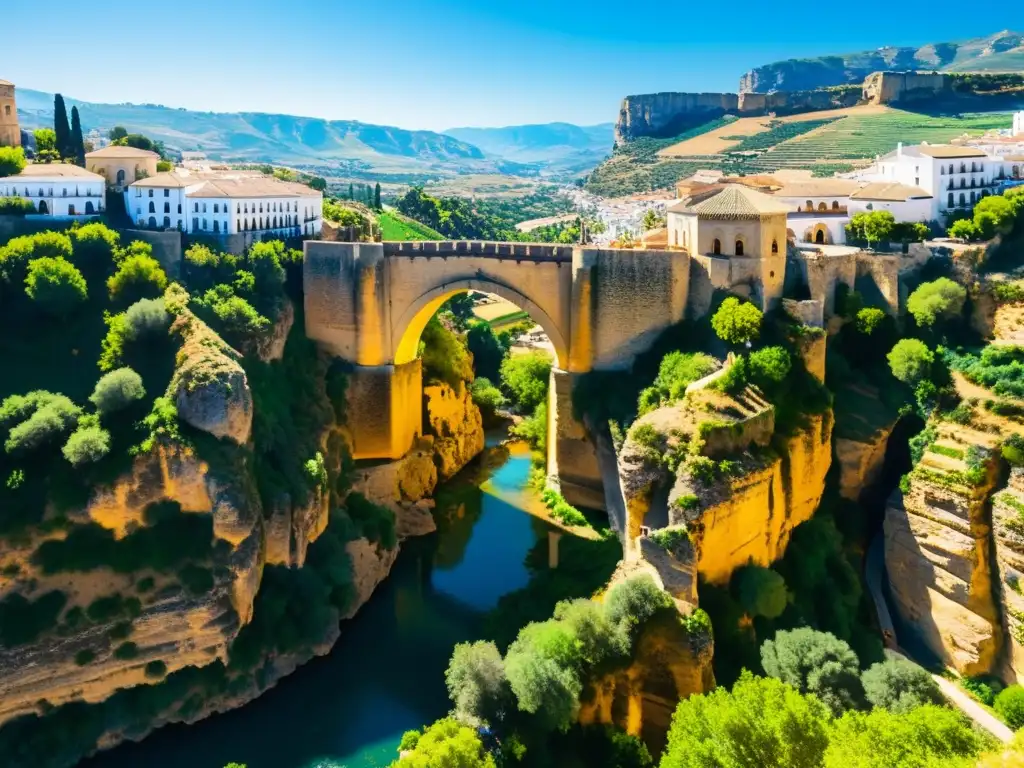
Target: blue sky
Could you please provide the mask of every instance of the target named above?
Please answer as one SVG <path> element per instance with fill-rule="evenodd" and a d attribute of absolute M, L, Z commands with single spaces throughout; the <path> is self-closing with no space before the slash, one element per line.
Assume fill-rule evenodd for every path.
<path fill-rule="evenodd" d="M 45 4 L 11 1 L 3 12 L 5 31 L 0 56 L 0 77 L 22 86 L 99 102 L 149 102 L 200 110 L 276 112 L 438 130 L 463 125 L 492 126 L 558 121 L 586 124 L 614 121 L 623 95 L 660 91 L 734 91 L 743 71 L 777 59 L 960 39 L 997 32 L 997 25 L 1024 28 L 1024 7 L 1006 4 L 997 22 L 988 14 L 969 14 L 949 0 L 865 0 L 855 4 L 806 1 L 652 2 L 592 0 L 514 0 L 498 3 L 475 0 L 349 2 L 345 0 L 185 0 L 96 8 L 67 0 L 51 0 Z"/>

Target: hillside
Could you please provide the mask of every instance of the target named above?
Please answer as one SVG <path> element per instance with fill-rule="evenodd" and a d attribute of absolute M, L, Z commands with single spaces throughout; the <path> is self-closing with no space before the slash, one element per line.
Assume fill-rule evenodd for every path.
<path fill-rule="evenodd" d="M 95 128 L 104 131 L 115 125 L 122 125 L 132 132 L 141 132 L 175 150 L 200 149 L 215 159 L 300 165 L 345 162 L 364 169 L 377 169 L 385 172 L 446 171 L 457 173 L 502 171 L 500 164 L 486 159 L 479 148 L 450 136 L 429 131 L 415 131 L 351 121 L 337 121 L 277 114 L 199 112 L 153 105 L 91 103 L 66 97 L 67 107 L 78 106 L 85 131 Z M 19 116 L 24 126 L 31 128 L 52 124 L 53 94 L 20 88 L 18 92 Z"/>
<path fill-rule="evenodd" d="M 774 89 L 792 91 L 859 83 L 872 72 L 884 70 L 912 70 L 958 72 L 1004 72 L 1024 69 L 1024 34 L 1005 30 L 992 35 L 956 42 L 933 43 L 916 48 L 887 46 L 875 50 L 813 58 L 792 59 L 770 63 L 747 72 L 740 79 L 740 92 L 767 92 Z"/>
<path fill-rule="evenodd" d="M 614 124 L 607 123 L 591 126 L 580 126 L 564 123 L 512 126 L 498 128 L 478 128 L 466 127 L 448 129 L 445 134 L 480 148 L 487 155 L 513 162 L 528 164 L 544 164 L 549 169 L 572 170 L 589 170 L 608 156 L 613 140 Z"/>

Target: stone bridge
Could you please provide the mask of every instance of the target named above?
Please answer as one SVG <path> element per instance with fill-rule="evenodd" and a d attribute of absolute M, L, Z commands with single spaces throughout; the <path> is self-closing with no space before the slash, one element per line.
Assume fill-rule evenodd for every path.
<path fill-rule="evenodd" d="M 417 351 L 424 326 L 445 300 L 458 292 L 470 290 L 497 295 L 527 311 L 551 339 L 557 358 L 552 372 L 549 411 L 548 473 L 571 503 L 603 507 L 600 478 L 594 450 L 572 413 L 571 396 L 574 377 L 595 369 L 627 368 L 664 328 L 684 318 L 689 288 L 690 258 L 682 251 L 609 250 L 585 247 L 489 242 L 424 242 L 342 243 L 311 241 L 305 243 L 304 276 L 306 333 L 325 350 L 356 365 L 349 385 L 350 425 L 355 459 L 397 458 L 405 454 L 422 432 L 422 373 Z"/>

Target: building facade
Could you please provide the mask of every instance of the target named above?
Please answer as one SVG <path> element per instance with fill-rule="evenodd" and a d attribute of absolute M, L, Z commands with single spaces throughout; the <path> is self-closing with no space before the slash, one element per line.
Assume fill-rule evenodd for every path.
<path fill-rule="evenodd" d="M 86 169 L 106 178 L 107 185 L 117 192 L 122 192 L 132 183 L 140 179 L 157 175 L 157 164 L 161 157 L 157 153 L 125 146 L 108 146 L 86 154 Z"/>
<path fill-rule="evenodd" d="M 57 163 L 49 164 L 31 164 L 27 165 L 21 173 L 15 176 L 0 178 L 0 197 L 20 197 L 32 202 L 37 214 L 60 218 L 78 218 L 96 215 L 103 212 L 105 207 L 105 178 L 74 165 Z"/>
<path fill-rule="evenodd" d="M 193 234 L 224 235 L 251 234 L 255 237 L 271 236 L 290 237 L 319 235 L 322 228 L 322 194 L 302 184 L 286 182 L 259 174 L 240 172 L 192 172 L 184 168 L 135 181 L 127 189 L 125 195 L 126 211 L 140 227 L 174 229 Z"/>
<path fill-rule="evenodd" d="M 21 132 L 19 126 L 14 84 L 0 78 L 0 146 L 12 146 L 16 147 L 21 145 Z"/>

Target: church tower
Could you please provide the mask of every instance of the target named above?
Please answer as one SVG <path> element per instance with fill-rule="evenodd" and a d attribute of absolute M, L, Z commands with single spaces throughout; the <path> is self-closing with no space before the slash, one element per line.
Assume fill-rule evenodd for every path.
<path fill-rule="evenodd" d="M 0 79 L 0 146 L 20 146 L 21 141 L 15 97 L 15 87 L 13 83 Z"/>

